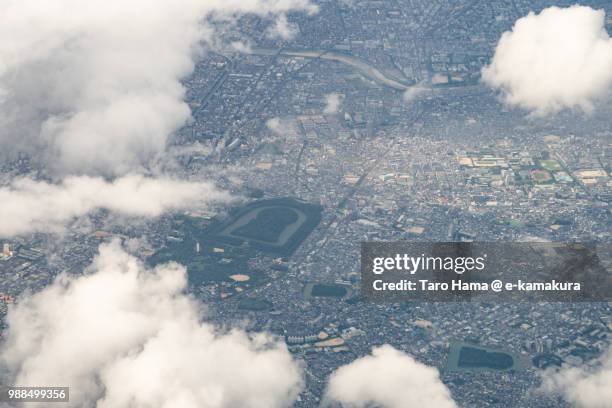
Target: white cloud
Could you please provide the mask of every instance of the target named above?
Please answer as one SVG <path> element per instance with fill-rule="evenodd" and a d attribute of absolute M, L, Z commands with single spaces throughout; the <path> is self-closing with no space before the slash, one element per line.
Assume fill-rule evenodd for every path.
<path fill-rule="evenodd" d="M 599 361 L 600 365 L 594 368 L 582 368 L 578 367 L 564 368 L 556 372 L 548 371 L 544 373 L 542 390 L 551 393 L 560 393 L 570 402 L 575 406 L 579 408 L 604 408 L 609 407 L 612 400 L 612 350 L 609 350 Z"/>
<path fill-rule="evenodd" d="M 290 137 L 294 137 L 299 133 L 296 126 L 295 122 L 293 120 L 276 117 L 266 120 L 266 126 L 271 132 L 275 136 Z"/>
<path fill-rule="evenodd" d="M 230 43 L 230 48 L 239 53 L 251 53 L 252 51 L 251 45 L 249 42 L 239 41 L 234 41 Z"/>
<path fill-rule="evenodd" d="M 338 402 L 347 407 L 356 408 L 363 408 L 375 405 L 384 408 L 419 408 L 423 407 L 438 408 L 457 408 L 448 389 L 440 380 L 438 371 L 434 368 L 421 364 L 408 355 L 387 345 L 372 349 L 372 355 L 363 357 L 337 369 L 330 377 L 325 399 L 329 402 Z"/>
<path fill-rule="evenodd" d="M 424 83 L 426 82 L 420 82 L 410 87 L 405 91 L 403 95 L 403 99 L 406 104 L 410 104 L 417 99 L 423 94 L 432 89 Z"/>
<path fill-rule="evenodd" d="M 235 14 L 252 13 L 267 17 L 279 17 L 292 10 L 314 13 L 317 8 L 306 0 L 189 0 L 177 1 L 155 0 L 94 0 L 90 1 L 60 0 L 45 3 L 34 0 L 5 0 L 0 6 L 0 139 L 4 148 L 42 151 L 48 163 L 61 172 L 115 175 L 133 172 L 164 151 L 167 137 L 189 119 L 190 111 L 183 99 L 184 89 L 180 80 L 191 73 L 203 43 L 217 43 L 212 19 L 231 20 Z"/>
<path fill-rule="evenodd" d="M 200 142 L 196 142 L 188 145 L 180 145 L 171 147 L 167 151 L 168 155 L 172 157 L 191 156 L 210 156 L 213 152 L 213 148 L 208 144 L 204 144 Z"/>
<path fill-rule="evenodd" d="M 335 93 L 331 93 L 326 95 L 325 100 L 325 105 L 323 113 L 327 114 L 334 114 L 338 112 L 342 102 L 342 95 Z"/>
<path fill-rule="evenodd" d="M 167 211 L 209 205 L 213 202 L 229 201 L 229 195 L 216 189 L 212 184 L 182 181 L 166 178 L 149 178 L 139 175 L 127 175 L 109 182 L 99 177 L 71 176 L 56 184 L 24 178 L 15 180 L 10 186 L 0 188 L 0 212 L 2 219 L 0 226 L 0 236 L 9 236 L 37 232 L 60 231 L 63 225 L 77 217 L 84 215 L 94 210 L 103 208 L 122 215 L 156 217 Z"/>
<path fill-rule="evenodd" d="M 268 129 L 275 133 L 279 133 L 282 129 L 281 119 L 277 117 L 276 117 L 269 119 L 266 121 L 266 125 Z"/>
<path fill-rule="evenodd" d="M 0 350 L 0 360 L 8 372 L 8 383 L 18 385 L 46 384 L 70 386 L 70 406 L 106 408 L 235 408 L 239 407 L 270 408 L 291 406 L 303 384 L 300 365 L 294 361 L 283 343 L 265 334 L 248 334 L 240 330 L 223 331 L 202 320 L 202 306 L 184 293 L 187 274 L 182 266 L 172 263 L 148 270 L 139 261 L 122 250 L 117 242 L 100 246 L 100 253 L 83 276 L 73 278 L 63 274 L 50 286 L 31 296 L 22 297 L 8 311 L 6 338 Z"/>
<path fill-rule="evenodd" d="M 155 180 L 132 175 L 149 172 L 157 165 L 174 166 L 173 155 L 190 150 L 178 148 L 166 151 L 167 138 L 190 118 L 191 113 L 184 99 L 185 89 L 180 81 L 193 71 L 195 61 L 207 46 L 219 46 L 219 33 L 235 22 L 238 15 L 248 12 L 286 24 L 285 12 L 293 11 L 316 12 L 318 8 L 307 0 L 187 0 L 177 1 L 155 0 L 93 0 L 89 1 L 61 0 L 42 2 L 35 0 L 5 0 L 0 6 L 0 155 L 9 155 L 18 151 L 28 151 L 51 172 L 58 185 L 21 180 L 0 189 L 3 222 L 0 228 L 0 235 L 10 235 L 61 228 L 61 224 L 97 208 L 104 208 L 130 215 L 156 216 L 162 212 L 220 198 L 222 194 L 206 183 L 197 185 L 172 180 L 168 177 Z M 86 176 L 119 177 L 112 183 Z"/>
<path fill-rule="evenodd" d="M 526 109 L 538 116 L 552 114 L 564 109 L 580 109 L 589 113 L 597 102 L 608 97 L 612 84 L 612 42 L 605 28 L 605 14 L 603 10 L 597 10 L 583 6 L 573 6 L 568 8 L 549 7 L 538 14 L 530 13 L 526 16 L 517 20 L 511 31 L 503 34 L 496 48 L 491 64 L 482 70 L 482 79 L 488 86 L 501 91 L 504 101 L 509 105 Z"/>
<path fill-rule="evenodd" d="M 280 14 L 275 20 L 274 25 L 270 26 L 267 32 L 268 37 L 273 38 L 279 38 L 285 40 L 289 40 L 295 37 L 298 32 L 298 28 L 295 24 L 289 23 L 285 14 Z"/>

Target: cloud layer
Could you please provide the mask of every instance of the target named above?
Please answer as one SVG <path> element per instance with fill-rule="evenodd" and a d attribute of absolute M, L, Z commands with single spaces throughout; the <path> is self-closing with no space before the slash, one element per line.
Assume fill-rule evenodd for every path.
<path fill-rule="evenodd" d="M 60 172 L 119 175 L 136 170 L 164 151 L 167 137 L 189 119 L 190 111 L 183 99 L 185 91 L 180 80 L 191 73 L 202 44 L 216 42 L 214 26 L 210 19 L 227 20 L 240 13 L 252 13 L 267 17 L 278 17 L 289 11 L 315 12 L 317 8 L 305 0 L 186 0 L 181 1 L 147 0 L 121 1 L 95 0 L 86 2 L 71 0 L 44 2 L 33 0 L 6 0 L 0 7 L 0 143 L 15 149 L 35 150 Z"/>
<path fill-rule="evenodd" d="M 342 98 L 340 94 L 336 93 L 331 93 L 326 95 L 325 100 L 325 104 L 324 111 L 322 111 L 326 114 L 334 114 L 338 112 L 342 102 Z"/>
<path fill-rule="evenodd" d="M 328 402 L 338 402 L 347 407 L 356 408 L 364 408 L 374 405 L 386 408 L 419 408 L 423 407 L 438 408 L 457 408 L 448 389 L 440 380 L 438 371 L 434 368 L 421 364 L 408 355 L 387 345 L 372 349 L 372 355 L 363 357 L 337 369 L 330 377 L 326 397 Z"/>
<path fill-rule="evenodd" d="M 431 90 L 430 86 L 424 82 L 420 82 L 410 87 L 405 91 L 403 95 L 403 99 L 406 104 L 409 104 L 415 101 L 422 95 Z"/>
<path fill-rule="evenodd" d="M 57 229 L 65 222 L 100 207 L 128 215 L 156 216 L 165 211 L 216 200 L 224 196 L 207 183 L 191 184 L 163 177 L 157 180 L 134 176 L 139 173 L 148 173 L 154 165 L 168 161 L 171 155 L 166 150 L 167 138 L 190 119 L 191 112 L 184 100 L 185 89 L 180 81 L 192 73 L 195 61 L 205 48 L 219 44 L 216 28 L 221 21 L 225 30 L 241 14 L 252 13 L 276 22 L 276 28 L 290 29 L 284 14 L 290 11 L 316 12 L 317 8 L 306 0 L 130 0 L 93 0 L 89 1 L 65 0 L 42 2 L 35 0 L 5 0 L 0 6 L 0 154 L 0 160 L 22 151 L 30 153 L 54 177 L 54 185 L 22 179 L 0 189 L 0 210 L 4 221 L 0 227 L 0 235 L 5 236 Z M 99 175 L 116 180 L 110 181 L 89 177 Z"/>
<path fill-rule="evenodd" d="M 9 309 L 5 342 L 0 349 L 0 360 L 7 371 L 4 383 L 20 385 L 44 384 L 71 386 L 70 405 L 76 407 L 129 408 L 236 408 L 241 407 L 264 408 L 286 407 L 292 404 L 302 387 L 301 367 L 294 361 L 284 345 L 264 334 L 249 335 L 239 330 L 224 332 L 201 320 L 201 306 L 185 294 L 186 278 L 185 268 L 177 264 L 167 264 L 149 271 L 136 259 L 125 252 L 116 242 L 100 246 L 100 253 L 83 277 L 60 276 L 53 284 L 35 295 L 20 298 L 18 303 Z"/>
<path fill-rule="evenodd" d="M 597 102 L 608 97 L 612 87 L 612 41 L 605 28 L 605 11 L 583 6 L 573 6 L 568 8 L 549 7 L 538 14 L 532 12 L 516 21 L 511 31 L 505 32 L 497 45 L 491 64 L 483 69 L 482 78 L 485 83 L 494 89 L 500 90 L 504 100 L 507 104 L 525 109 L 538 116 L 553 114 L 564 109 L 580 109 L 589 113 Z"/>
<path fill-rule="evenodd" d="M 592 369 L 574 367 L 568 368 L 564 368 L 555 373 L 547 372 L 543 379 L 543 390 L 549 392 L 560 393 L 570 402 L 575 406 L 579 408 L 604 408 L 609 407 L 612 400 L 612 350 L 609 350 L 600 360 L 601 365 L 596 368 Z"/>
<path fill-rule="evenodd" d="M 127 175 L 108 182 L 101 177 L 78 176 L 67 177 L 59 185 L 25 178 L 16 180 L 9 186 L 0 188 L 0 212 L 3 220 L 0 224 L 0 236 L 4 237 L 35 232 L 61 231 L 63 225 L 76 218 L 98 209 L 103 208 L 125 215 L 154 217 L 162 214 L 163 212 L 207 205 L 216 202 L 229 201 L 229 194 L 217 190 L 211 183 L 194 183 L 166 178 L 149 178 L 139 175 Z"/>
<path fill-rule="evenodd" d="M 297 26 L 289 22 L 285 14 L 280 14 L 276 19 L 274 24 L 269 28 L 267 33 L 269 38 L 276 38 L 284 40 L 289 40 L 295 37 L 298 32 Z"/>

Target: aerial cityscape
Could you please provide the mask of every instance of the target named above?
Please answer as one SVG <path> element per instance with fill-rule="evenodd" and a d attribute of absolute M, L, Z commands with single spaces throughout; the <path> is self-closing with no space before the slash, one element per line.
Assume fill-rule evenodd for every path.
<path fill-rule="evenodd" d="M 216 408 L 335 407 L 432 408 L 471 407 L 612 407 L 612 250 L 612 2 L 602 1 L 456 0 L 277 0 L 88 2 L 20 0 L 0 5 L 0 385 L 4 387 L 69 387 L 69 399 L 51 406 L 116 408 L 195 407 Z M 364 295 L 362 246 L 370 242 L 548 243 L 518 263 L 528 269 L 546 261 L 552 272 L 564 270 L 567 260 L 551 263 L 562 244 L 597 246 L 597 265 L 604 271 L 598 301 L 518 301 L 493 298 L 450 301 L 412 300 L 373 301 Z M 0 406 L 49 406 L 43 403 L 0 398 Z"/>

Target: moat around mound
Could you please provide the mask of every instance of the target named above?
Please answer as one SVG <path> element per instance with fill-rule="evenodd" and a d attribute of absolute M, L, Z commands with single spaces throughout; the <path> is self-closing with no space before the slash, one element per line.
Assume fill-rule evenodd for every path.
<path fill-rule="evenodd" d="M 165 245 L 148 259 L 148 264 L 155 265 L 170 261 L 177 261 L 187 267 L 190 284 L 196 286 L 212 282 L 229 282 L 232 287 L 243 288 L 259 284 L 265 275 L 265 271 L 252 269 L 247 261 L 261 252 L 274 257 L 288 258 L 308 236 L 321 220 L 321 206 L 290 198 L 281 198 L 257 201 L 235 209 L 222 219 L 206 219 L 181 215 L 174 219 L 173 231 Z M 269 268 L 280 270 L 286 268 L 281 264 L 274 264 Z"/>
<path fill-rule="evenodd" d="M 321 218 L 321 206 L 289 198 L 281 198 L 258 201 L 242 207 L 231 213 L 229 217 L 211 228 L 209 232 L 209 239 L 237 246 L 247 243 L 251 247 L 260 251 L 283 256 L 290 256 L 319 223 Z"/>

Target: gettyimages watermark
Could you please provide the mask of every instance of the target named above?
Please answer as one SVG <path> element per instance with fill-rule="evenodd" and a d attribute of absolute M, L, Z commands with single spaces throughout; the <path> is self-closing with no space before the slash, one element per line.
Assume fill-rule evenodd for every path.
<path fill-rule="evenodd" d="M 612 301 L 612 244 L 576 243 L 525 242 L 519 243 L 493 242 L 363 242 L 361 248 L 361 293 L 364 298 L 374 301 L 414 301 L 451 302 L 468 301 L 489 302 L 530 301 L 583 302 Z"/>

